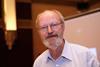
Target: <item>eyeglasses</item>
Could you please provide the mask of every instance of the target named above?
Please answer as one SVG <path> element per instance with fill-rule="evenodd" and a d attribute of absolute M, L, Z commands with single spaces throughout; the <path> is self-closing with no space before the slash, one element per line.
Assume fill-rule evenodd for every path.
<path fill-rule="evenodd" d="M 51 24 L 49 25 L 51 29 L 52 28 L 53 30 L 57 29 L 60 24 L 61 24 L 63 23 L 59 23 L 55 24 Z M 44 27 L 40 27 L 39 30 L 45 32 L 49 31 L 48 30 L 48 26 L 42 26 Z"/>

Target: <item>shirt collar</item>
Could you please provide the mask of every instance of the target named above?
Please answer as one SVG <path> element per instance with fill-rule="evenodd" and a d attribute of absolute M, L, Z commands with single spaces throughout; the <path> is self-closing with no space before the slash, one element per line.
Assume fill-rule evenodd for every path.
<path fill-rule="evenodd" d="M 52 60 L 52 58 L 48 49 L 47 61 L 48 62 L 50 60 Z"/>
<path fill-rule="evenodd" d="M 67 59 L 70 60 L 72 60 L 72 55 L 70 46 L 70 42 L 69 44 L 65 39 L 65 42 L 63 50 L 61 56 L 62 56 Z"/>
<path fill-rule="evenodd" d="M 63 50 L 61 56 L 62 57 L 71 61 L 72 59 L 72 55 L 70 46 L 70 42 L 69 44 L 65 39 L 65 42 Z M 52 60 L 52 58 L 48 49 L 48 54 L 47 61 Z"/>

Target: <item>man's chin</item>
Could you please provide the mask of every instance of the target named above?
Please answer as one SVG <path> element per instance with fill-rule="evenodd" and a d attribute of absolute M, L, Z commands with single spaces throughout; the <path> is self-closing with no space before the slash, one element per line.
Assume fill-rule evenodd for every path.
<path fill-rule="evenodd" d="M 47 48 L 55 50 L 56 49 L 61 45 L 62 41 L 62 39 L 58 38 L 58 39 L 55 37 L 49 39 L 48 37 L 48 39 L 43 41 L 44 44 Z"/>
<path fill-rule="evenodd" d="M 52 43 L 48 41 L 44 41 L 43 43 L 47 48 L 52 49 L 56 49 L 57 47 L 58 46 L 54 45 L 53 41 Z"/>
<path fill-rule="evenodd" d="M 45 47 L 47 47 L 47 48 L 52 50 L 56 50 L 58 46 L 53 46 L 49 45 Z"/>

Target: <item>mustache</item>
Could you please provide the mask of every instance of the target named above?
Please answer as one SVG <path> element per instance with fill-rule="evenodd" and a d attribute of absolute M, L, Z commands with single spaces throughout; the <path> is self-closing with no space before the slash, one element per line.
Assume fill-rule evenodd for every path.
<path fill-rule="evenodd" d="M 54 37 L 58 37 L 58 35 L 56 34 L 54 35 L 50 35 L 45 38 L 48 39 Z"/>

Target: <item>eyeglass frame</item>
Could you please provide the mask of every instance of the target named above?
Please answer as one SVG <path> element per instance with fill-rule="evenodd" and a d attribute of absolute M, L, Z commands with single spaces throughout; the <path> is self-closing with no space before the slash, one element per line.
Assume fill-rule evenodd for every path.
<path fill-rule="evenodd" d="M 59 22 L 61 23 L 51 24 L 47 25 L 47 26 L 39 27 L 38 28 L 39 31 L 47 32 L 48 31 L 48 27 L 49 25 L 50 27 L 50 28 L 54 30 L 58 28 L 56 27 L 59 26 L 61 24 L 63 24 L 63 22 Z"/>

